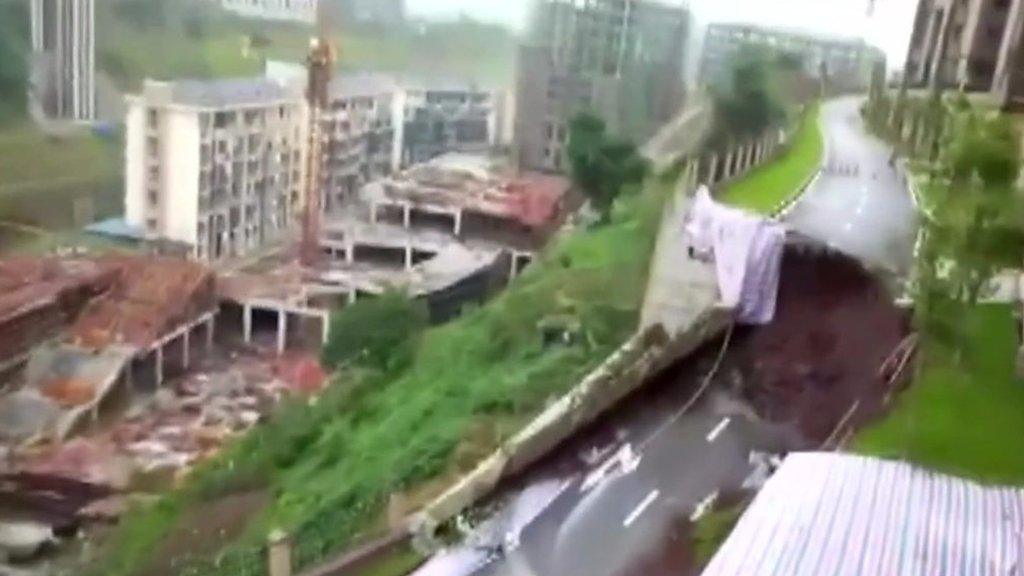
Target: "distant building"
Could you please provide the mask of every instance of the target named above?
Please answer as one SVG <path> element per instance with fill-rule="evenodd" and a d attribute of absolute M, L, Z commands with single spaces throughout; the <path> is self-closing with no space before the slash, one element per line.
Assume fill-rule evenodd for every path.
<path fill-rule="evenodd" d="M 304 22 L 309 23 L 315 22 L 319 0 L 219 0 L 223 8 L 244 17 L 267 20 Z"/>
<path fill-rule="evenodd" d="M 406 16 L 406 0 L 336 0 L 337 11 L 343 22 L 352 22 L 367 25 L 396 26 L 404 23 Z"/>
<path fill-rule="evenodd" d="M 331 104 L 324 128 L 331 139 L 326 149 L 330 182 L 327 186 L 337 198 L 328 198 L 328 204 L 354 192 L 367 182 L 413 164 L 421 163 L 450 152 L 486 152 L 509 143 L 512 131 L 507 127 L 510 103 L 503 91 L 484 89 L 465 82 L 442 82 L 424 83 L 373 72 L 339 72 L 330 85 Z M 304 67 L 292 63 L 269 61 L 266 68 L 266 76 L 280 82 L 301 83 L 305 75 Z"/>
<path fill-rule="evenodd" d="M 1004 106 L 1019 106 L 1024 103 L 1024 17 L 1024 0 L 920 0 L 918 7 L 905 73 L 908 84 L 912 87 L 935 86 L 993 93 Z"/>
<path fill-rule="evenodd" d="M 480 88 L 468 83 L 428 84 L 417 84 L 409 83 L 402 88 L 398 102 L 402 116 L 401 153 L 401 165 L 406 166 L 427 161 L 449 152 L 485 152 L 504 143 L 503 132 L 505 110 L 508 104 L 504 93 Z"/>
<path fill-rule="evenodd" d="M 96 113 L 95 47 L 95 23 L 94 0 L 31 0 L 32 76 L 30 95 L 46 115 L 53 118 L 83 121 L 94 120 Z"/>
<path fill-rule="evenodd" d="M 877 63 L 885 61 L 884 53 L 861 40 L 843 40 L 746 24 L 710 24 L 707 29 L 701 60 L 700 75 L 702 83 L 714 86 L 727 85 L 731 80 L 732 64 L 738 52 L 747 45 L 781 54 L 788 54 L 800 59 L 808 76 L 819 79 L 823 70 L 832 89 L 840 91 L 859 91 L 868 89 Z"/>
<path fill-rule="evenodd" d="M 305 160 L 307 111 L 300 91 L 270 80 L 187 81 L 168 83 L 147 81 L 139 95 L 129 97 L 126 124 L 126 223 L 142 228 L 148 237 L 172 240 L 190 246 L 195 259 L 212 261 L 245 255 L 285 233 L 300 210 Z"/>
<path fill-rule="evenodd" d="M 126 149 L 126 224 L 143 230 L 148 240 L 163 239 L 188 245 L 195 258 L 212 261 L 243 255 L 281 236 L 298 219 L 308 146 L 308 108 L 303 95 L 302 66 L 271 61 L 263 79 L 163 82 L 147 81 L 140 95 L 128 97 Z M 322 118 L 322 206 L 331 213 L 353 198 L 364 185 L 406 167 L 451 152 L 487 152 L 502 143 L 504 104 L 501 94 L 455 84 L 436 88 L 403 88 L 395 77 L 374 73 L 347 73 L 338 75 L 329 86 L 329 105 Z"/>
<path fill-rule="evenodd" d="M 386 75 L 367 73 L 363 74 L 345 74 L 333 79 L 329 87 L 330 104 L 323 120 L 323 130 L 326 140 L 324 150 L 325 208 L 329 210 L 355 195 L 363 185 L 370 181 L 387 176 L 400 167 L 400 146 L 397 126 L 401 120 L 397 115 L 399 92 L 394 79 Z"/>
<path fill-rule="evenodd" d="M 542 0 L 535 9 L 528 38 L 520 48 L 517 75 L 515 132 L 519 160 L 524 167 L 554 171 L 564 170 L 566 166 L 564 149 L 571 117 L 581 110 L 592 110 L 604 118 L 613 132 L 638 140 L 647 136 L 674 114 L 682 104 L 685 52 L 690 26 L 690 14 L 684 7 L 666 5 L 652 0 Z"/>

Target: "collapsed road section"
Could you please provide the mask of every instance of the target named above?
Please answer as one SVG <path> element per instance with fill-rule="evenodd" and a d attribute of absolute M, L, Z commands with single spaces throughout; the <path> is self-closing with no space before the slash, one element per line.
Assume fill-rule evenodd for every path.
<path fill-rule="evenodd" d="M 443 552 L 419 571 L 421 575 L 443 574 L 596 576 L 697 574 L 698 570 L 692 543 L 694 521 L 720 501 L 735 501 L 743 491 L 756 488 L 766 478 L 775 454 L 817 447 L 882 413 L 890 383 L 879 369 L 908 332 L 905 312 L 894 306 L 884 284 L 853 260 L 791 233 L 784 253 L 776 317 L 765 326 L 740 328 L 666 371 L 599 423 L 574 438 L 541 463 L 507 485 L 484 509 L 489 520 L 471 530 L 470 545 Z M 704 396 L 694 398 L 705 383 L 710 383 Z"/>

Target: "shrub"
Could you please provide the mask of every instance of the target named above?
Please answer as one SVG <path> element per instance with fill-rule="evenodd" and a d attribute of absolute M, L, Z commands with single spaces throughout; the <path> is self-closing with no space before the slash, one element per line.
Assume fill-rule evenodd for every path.
<path fill-rule="evenodd" d="M 325 365 L 334 368 L 346 364 L 354 364 L 386 371 L 397 369 L 408 364 L 412 359 L 419 336 L 428 323 L 428 313 L 425 303 L 411 299 L 399 293 L 387 293 L 380 297 L 359 301 L 335 314 L 331 321 L 330 338 L 323 350 L 322 359 Z"/>

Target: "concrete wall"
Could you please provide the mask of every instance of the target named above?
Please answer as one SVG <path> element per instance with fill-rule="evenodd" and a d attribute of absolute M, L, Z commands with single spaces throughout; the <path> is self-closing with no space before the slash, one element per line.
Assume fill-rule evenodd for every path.
<path fill-rule="evenodd" d="M 145 144 L 145 106 L 139 101 L 130 98 L 127 103 L 127 112 L 125 118 L 126 129 L 125 134 L 125 216 L 128 223 L 141 227 L 145 227 L 145 168 L 144 164 Z"/>
<path fill-rule="evenodd" d="M 162 112 L 159 148 L 159 164 L 161 185 L 160 214 L 162 235 L 169 239 L 193 245 L 197 242 L 198 205 L 200 162 L 200 131 L 198 114 L 194 111 L 171 109 Z"/>
<path fill-rule="evenodd" d="M 436 528 L 491 493 L 503 479 L 516 475 L 538 461 L 559 445 L 613 407 L 622 399 L 639 388 L 657 373 L 690 354 L 705 342 L 721 333 L 732 321 L 731 311 L 715 307 L 700 317 L 691 328 L 673 338 L 667 338 L 659 342 L 658 326 L 633 337 L 569 393 L 552 405 L 455 485 L 409 520 L 408 527 L 416 536 L 429 538 Z"/>

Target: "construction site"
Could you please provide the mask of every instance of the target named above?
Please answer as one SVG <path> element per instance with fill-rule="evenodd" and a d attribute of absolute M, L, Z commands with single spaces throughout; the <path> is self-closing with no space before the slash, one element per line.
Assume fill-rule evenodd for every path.
<path fill-rule="evenodd" d="M 426 302 L 433 322 L 445 322 L 503 289 L 565 224 L 565 216 L 580 205 L 569 200 L 567 178 L 518 172 L 500 159 L 460 155 L 443 156 L 372 183 L 328 210 L 319 127 L 335 57 L 326 41 L 312 46 L 308 65 L 309 149 L 300 220 L 290 239 L 243 259 L 221 263 L 216 270 L 194 260 L 135 251 L 95 254 L 74 250 L 60 255 L 0 260 L 0 559 L 48 574 L 50 552 L 91 527 L 116 521 L 134 502 L 174 487 L 198 464 L 269 416 L 285 398 L 315 395 L 329 382 L 319 362 L 319 349 L 329 339 L 331 313 L 360 300 L 396 290 Z"/>

